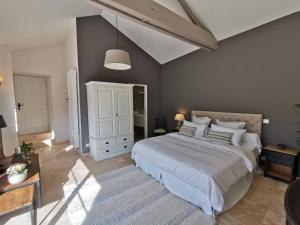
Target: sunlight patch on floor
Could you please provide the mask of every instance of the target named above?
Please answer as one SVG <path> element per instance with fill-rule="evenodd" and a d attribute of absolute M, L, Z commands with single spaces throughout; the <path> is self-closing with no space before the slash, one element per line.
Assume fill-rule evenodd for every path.
<path fill-rule="evenodd" d="M 69 151 L 73 149 L 73 145 L 68 145 L 70 146 L 65 147 L 65 151 Z"/>
<path fill-rule="evenodd" d="M 50 139 L 46 139 L 41 142 L 45 144 L 48 146 L 52 146 L 52 140 Z"/>
<path fill-rule="evenodd" d="M 81 224 L 85 219 L 99 193 L 101 189 L 101 186 L 95 178 L 90 172 L 79 158 L 74 166 L 70 171 L 68 176 L 70 181 L 63 185 L 64 195 L 67 200 L 68 204 L 68 210 L 70 218 L 73 224 Z M 77 211 L 76 215 L 72 212 Z"/>

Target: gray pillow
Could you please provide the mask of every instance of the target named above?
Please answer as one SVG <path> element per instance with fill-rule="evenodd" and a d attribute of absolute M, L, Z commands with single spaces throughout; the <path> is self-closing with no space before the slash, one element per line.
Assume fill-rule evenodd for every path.
<path fill-rule="evenodd" d="M 208 140 L 213 143 L 217 143 L 227 145 L 231 145 L 232 143 L 231 141 L 233 134 L 234 133 L 222 132 L 210 130 L 209 131 L 207 137 Z"/>
<path fill-rule="evenodd" d="M 196 132 L 196 129 L 198 128 L 184 125 L 182 125 L 179 131 L 179 134 L 183 134 L 182 135 L 190 137 L 194 137 Z"/>

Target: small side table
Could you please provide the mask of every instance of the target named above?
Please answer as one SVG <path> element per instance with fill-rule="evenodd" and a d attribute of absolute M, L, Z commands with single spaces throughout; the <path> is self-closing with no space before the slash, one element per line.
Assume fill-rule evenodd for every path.
<path fill-rule="evenodd" d="M 299 150 L 290 148 L 279 149 L 279 148 L 273 145 L 268 145 L 264 147 L 261 157 L 261 160 L 264 161 L 264 175 L 267 176 L 275 178 L 288 182 L 290 182 L 295 179 L 295 165 L 297 160 L 296 160 L 299 154 Z"/>
<path fill-rule="evenodd" d="M 175 127 L 174 129 L 173 127 L 173 132 L 179 132 L 180 128 L 181 127 Z"/>

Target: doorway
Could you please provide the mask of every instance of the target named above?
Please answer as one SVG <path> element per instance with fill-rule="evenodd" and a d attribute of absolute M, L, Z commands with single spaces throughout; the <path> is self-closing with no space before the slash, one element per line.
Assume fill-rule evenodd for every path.
<path fill-rule="evenodd" d="M 140 140 L 144 139 L 148 137 L 148 125 L 147 120 L 148 122 L 147 115 L 147 85 L 134 85 L 133 88 L 133 101 L 134 121 L 134 141 L 136 142 Z"/>
<path fill-rule="evenodd" d="M 47 132 L 49 131 L 49 118 L 48 107 L 47 86 L 45 77 L 14 75 L 14 83 L 16 103 L 17 126 L 19 135 Z"/>

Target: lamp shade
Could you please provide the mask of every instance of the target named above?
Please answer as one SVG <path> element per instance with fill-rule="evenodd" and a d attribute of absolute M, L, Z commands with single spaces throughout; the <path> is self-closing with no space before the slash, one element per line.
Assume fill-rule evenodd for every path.
<path fill-rule="evenodd" d="M 176 114 L 174 118 L 174 120 L 181 121 L 183 121 L 185 119 L 183 114 Z"/>
<path fill-rule="evenodd" d="M 114 70 L 127 70 L 131 68 L 131 65 L 129 53 L 126 51 L 118 49 L 109 49 L 111 50 L 107 50 L 105 56 L 104 67 Z"/>
<path fill-rule="evenodd" d="M 8 126 L 7 125 L 2 115 L 0 115 L 0 128 L 4 128 Z"/>
<path fill-rule="evenodd" d="M 2 83 L 4 81 L 4 77 L 0 74 L 0 87 Z"/>

